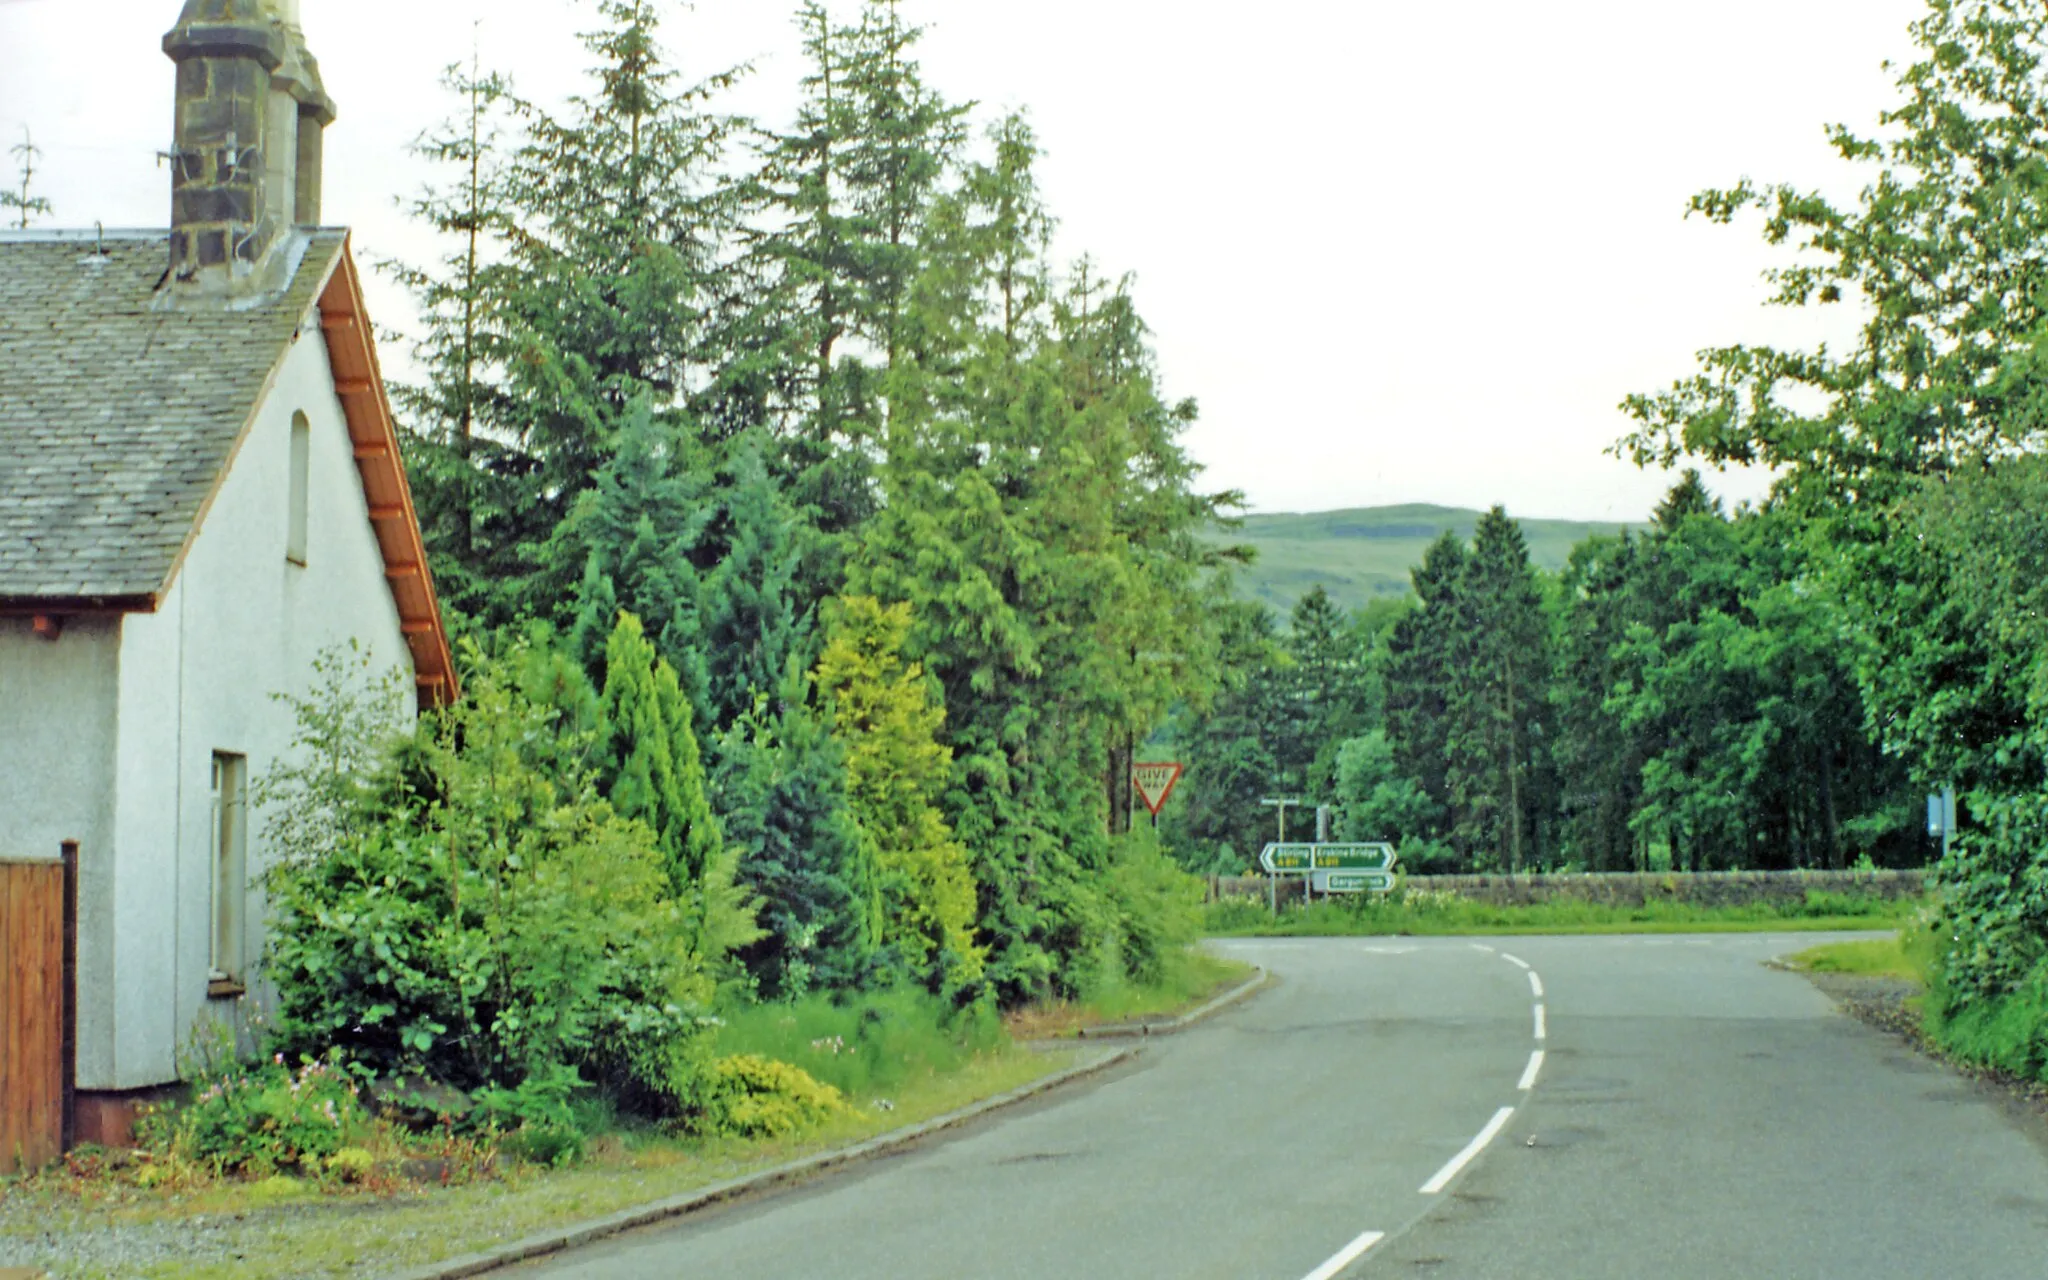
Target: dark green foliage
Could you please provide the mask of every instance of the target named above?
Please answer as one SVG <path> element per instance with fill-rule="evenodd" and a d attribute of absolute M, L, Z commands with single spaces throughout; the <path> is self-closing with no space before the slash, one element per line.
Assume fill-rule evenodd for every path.
<path fill-rule="evenodd" d="M 702 554 L 714 508 L 699 450 L 687 436 L 658 421 L 644 399 L 629 409 L 613 452 L 569 518 L 554 533 L 548 550 L 556 560 L 584 557 L 578 609 L 570 635 L 572 647 L 593 674 L 602 670 L 602 654 L 621 611 L 633 614 L 650 629 L 658 650 L 675 667 L 694 708 L 702 702 L 707 681 L 697 620 L 702 577 L 692 557 Z"/>
<path fill-rule="evenodd" d="M 1134 750 L 1178 704 L 1205 702 L 1216 673 L 1223 553 L 1202 539 L 1235 497 L 1194 493 L 1195 469 L 1178 442 L 1196 410 L 1162 395 L 1130 291 L 1082 263 L 1064 279 L 1044 257 L 1051 224 L 1032 175 L 1038 148 L 1021 116 L 999 121 L 973 156 L 965 114 L 923 81 L 914 27 L 891 0 L 866 0 L 846 19 L 810 3 L 799 12 L 808 63 L 798 117 L 788 129 L 752 129 L 714 109 L 729 76 L 682 88 L 658 45 L 656 0 L 599 0 L 587 91 L 557 110 L 524 100 L 478 69 L 450 77 L 462 114 L 423 148 L 451 177 L 416 210 L 450 240 L 442 263 L 402 275 L 426 303 L 425 383 L 404 396 L 425 531 L 450 599 L 485 629 L 550 624 L 605 695 L 602 707 L 559 666 L 529 673 L 530 695 L 581 730 L 532 748 L 533 768 L 590 770 L 619 812 L 651 828 L 674 907 L 709 970 L 730 932 L 711 925 L 738 904 L 718 870 L 716 830 L 738 854 L 737 884 L 761 896 L 766 934 L 741 952 L 763 994 L 874 981 L 899 963 L 972 989 L 974 935 L 991 945 L 989 976 L 1004 999 L 1071 991 L 1153 964 L 1170 937 L 1184 883 L 1122 853 Z M 909 613 L 901 660 L 921 668 L 944 713 L 844 724 L 803 678 L 819 659 L 819 606 L 850 588 Z M 912 739 L 933 749 L 914 825 L 875 800 L 876 760 Z M 900 871 L 940 852 L 944 910 L 888 947 L 888 919 L 909 920 Z M 1358 672 L 1321 655 L 1298 703 L 1320 723 L 1351 715 Z M 711 815 L 689 793 L 690 734 L 707 746 Z M 867 769 L 856 780 L 879 835 L 856 823 L 849 762 Z M 644 635 L 607 654 L 622 612 L 644 623 Z M 879 849 L 881 835 L 915 826 L 919 849 Z M 729 143 L 753 136 L 753 172 L 736 172 Z M 962 861 L 974 870 L 973 921 L 965 918 Z"/>
<path fill-rule="evenodd" d="M 752 710 L 757 694 L 777 689 L 790 670 L 808 670 L 816 658 L 812 606 L 800 597 L 799 571 L 803 560 L 802 529 L 755 448 L 742 450 L 728 489 L 721 495 L 723 556 L 707 578 L 699 597 L 693 640 L 705 669 L 704 721 L 727 726 Z"/>
<path fill-rule="evenodd" d="M 874 866 L 850 808 L 844 752 L 810 704 L 809 680 L 793 670 L 772 700 L 764 695 L 722 735 L 713 785 L 729 839 L 739 848 L 738 881 L 762 900 L 759 917 L 765 936 L 740 952 L 767 998 L 796 998 L 810 990 L 854 985 L 875 978 Z"/>
<path fill-rule="evenodd" d="M 1446 786 L 1455 820 L 1451 840 L 1468 851 L 1476 868 L 1518 873 L 1535 860 L 1545 798 L 1541 789 L 1549 676 L 1548 629 L 1538 585 L 1517 526 L 1496 506 L 1480 521 L 1459 584 L 1459 630 L 1452 638 L 1446 700 Z"/>
<path fill-rule="evenodd" d="M 1463 624 L 1461 595 L 1467 559 L 1465 545 L 1448 532 L 1433 543 L 1411 578 L 1420 606 L 1396 621 L 1388 635 L 1385 671 L 1385 725 L 1401 773 L 1416 781 L 1434 811 L 1448 818 L 1452 804 L 1449 770 L 1449 736 L 1452 726 L 1451 686 Z M 1447 828 L 1428 832 L 1432 836 L 1447 834 Z"/>
<path fill-rule="evenodd" d="M 631 407 L 645 403 L 664 425 L 692 429 L 699 400 L 715 400 L 721 363 L 713 347 L 729 321 L 716 272 L 737 213 L 733 192 L 713 178 L 736 122 L 708 113 L 706 103 L 732 76 L 679 90 L 656 41 L 659 5 L 652 0 L 600 0 L 601 26 L 584 37 L 593 85 L 558 114 L 514 97 L 502 80 L 477 74 L 450 77 L 465 106 L 457 126 L 421 144 L 422 152 L 455 168 L 453 188 L 420 201 L 417 213 L 457 242 L 439 269 L 400 270 L 425 305 L 429 331 L 422 345 L 430 381 L 403 394 L 413 455 L 425 478 L 419 501 L 440 572 L 463 610 L 493 625 L 535 616 L 568 623 L 590 548 L 556 536 L 613 453 Z M 500 141 L 494 126 L 508 113 L 520 130 L 515 140 Z"/>
<path fill-rule="evenodd" d="M 2033 455 L 1960 470 L 1944 482 L 1922 481 L 1898 510 L 1901 554 L 1887 557 L 1872 578 L 1850 585 L 1867 628 L 1860 673 L 1887 744 L 1912 763 L 1927 789 L 1954 784 L 1963 798 L 1964 831 L 1938 874 L 1951 930 L 1941 961 L 1947 1001 L 1957 1010 L 2025 987 L 2037 1001 L 2048 948 L 2048 896 L 2042 893 L 2044 859 L 2048 859 L 2048 589 L 2048 459 Z"/>

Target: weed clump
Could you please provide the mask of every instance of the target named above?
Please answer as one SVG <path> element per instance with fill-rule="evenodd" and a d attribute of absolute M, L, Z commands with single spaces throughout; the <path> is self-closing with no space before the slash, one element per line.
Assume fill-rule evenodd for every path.
<path fill-rule="evenodd" d="M 139 1136 L 151 1152 L 206 1165 L 216 1173 L 265 1178 L 290 1171 L 318 1177 L 330 1159 L 368 1134 L 372 1123 L 353 1082 L 330 1061 L 306 1060 L 293 1069 L 280 1053 L 269 1060 L 251 1064 L 236 1063 L 197 1084 L 192 1100 L 181 1106 L 152 1109 L 138 1123 Z"/>

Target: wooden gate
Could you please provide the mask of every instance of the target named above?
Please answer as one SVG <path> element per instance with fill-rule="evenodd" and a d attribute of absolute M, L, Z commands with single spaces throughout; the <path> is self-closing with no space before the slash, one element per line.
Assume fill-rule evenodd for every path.
<path fill-rule="evenodd" d="M 66 843 L 62 861 L 0 861 L 0 1174 L 38 1167 L 53 1160 L 68 1146 L 74 1054 L 71 1000 L 75 949 L 76 846 Z"/>

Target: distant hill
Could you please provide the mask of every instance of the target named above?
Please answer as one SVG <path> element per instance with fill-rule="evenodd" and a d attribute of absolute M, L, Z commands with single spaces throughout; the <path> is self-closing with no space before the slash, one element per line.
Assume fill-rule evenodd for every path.
<path fill-rule="evenodd" d="M 1241 529 L 1219 532 L 1215 540 L 1248 544 L 1258 549 L 1258 562 L 1240 577 L 1240 594 L 1265 601 L 1284 613 L 1311 587 L 1320 583 L 1340 606 L 1354 610 L 1376 596 L 1406 594 L 1410 589 L 1409 570 L 1421 560 L 1427 546 L 1448 529 L 1469 540 L 1481 511 L 1420 504 L 1407 504 L 1315 513 L 1258 514 L 1246 517 Z M 1630 526 L 1624 524 L 1517 518 L 1535 564 L 1552 572 L 1565 566 L 1571 547 L 1594 533 L 1613 533 Z"/>

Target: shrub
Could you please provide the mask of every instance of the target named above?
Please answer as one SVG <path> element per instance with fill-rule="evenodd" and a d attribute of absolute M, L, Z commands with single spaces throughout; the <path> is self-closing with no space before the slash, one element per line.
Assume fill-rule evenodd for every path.
<path fill-rule="evenodd" d="M 286 855 L 267 880 L 275 908 L 266 973 L 277 989 L 276 1044 L 290 1053 L 339 1051 L 358 1072 L 384 1078 L 416 1073 L 463 1088 L 550 1089 L 563 1070 L 649 1110 L 673 1113 L 688 1040 L 702 1037 L 722 955 L 708 954 L 704 903 L 677 889 L 652 829 L 617 814 L 581 765 L 590 735 L 519 683 L 532 666 L 533 642 L 518 641 L 496 659 L 467 644 L 465 698 L 380 754 L 344 751 L 328 739 L 374 718 L 334 710 L 349 704 L 348 672 L 330 664 L 315 695 L 298 704 L 300 758 L 266 790 L 275 807 L 332 809 L 324 819 L 272 827 Z M 321 772 L 334 759 L 375 776 L 341 787 Z"/>
<path fill-rule="evenodd" d="M 137 1128 L 145 1146 L 158 1153 L 203 1163 L 220 1172 L 263 1178 L 288 1169 L 315 1176 L 324 1170 L 327 1161 L 362 1138 L 371 1126 L 354 1084 L 332 1061 L 305 1061 L 297 1069 L 289 1068 L 281 1054 L 266 1062 L 234 1065 L 196 1082 L 190 1102 L 146 1113 Z"/>
<path fill-rule="evenodd" d="M 1141 986 L 1160 983 L 1168 960 L 1199 935 L 1204 889 L 1202 883 L 1163 854 L 1151 829 L 1139 827 L 1119 842 L 1108 884 L 1120 918 L 1119 973 L 1111 978 L 1127 978 Z"/>
<path fill-rule="evenodd" d="M 581 1156 L 587 1133 L 573 1106 L 573 1097 L 584 1084 L 573 1068 L 557 1066 L 531 1075 L 514 1088 L 493 1087 L 477 1092 L 476 1107 L 472 1120 L 507 1133 L 505 1150 L 535 1163 L 559 1166 L 572 1163 Z"/>
<path fill-rule="evenodd" d="M 705 1135 L 757 1138 L 779 1138 L 811 1128 L 849 1110 L 840 1091 L 792 1065 L 751 1054 L 739 1054 L 716 1059 L 698 1086 L 698 1109 L 691 1126 Z"/>

